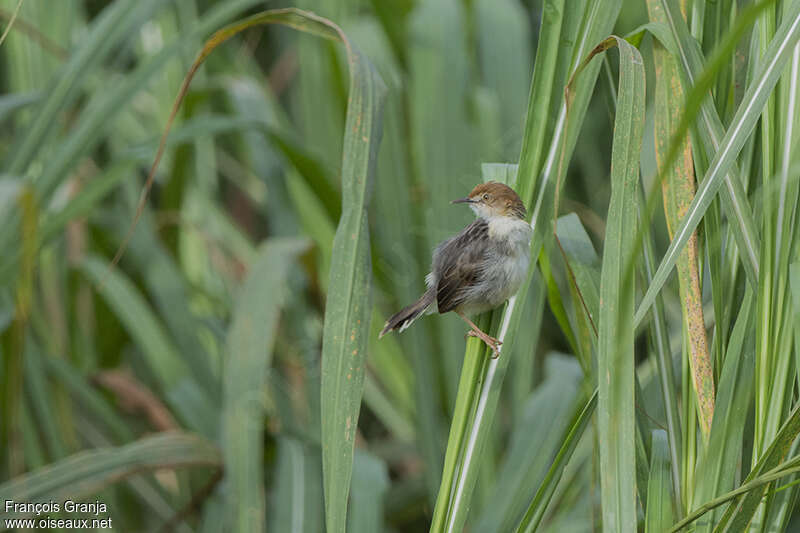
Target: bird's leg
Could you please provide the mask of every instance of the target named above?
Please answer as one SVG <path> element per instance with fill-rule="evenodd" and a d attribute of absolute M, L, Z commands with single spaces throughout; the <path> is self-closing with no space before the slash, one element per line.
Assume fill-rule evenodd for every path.
<path fill-rule="evenodd" d="M 467 335 L 479 338 L 492 349 L 493 353 L 492 358 L 497 358 L 500 354 L 499 347 L 503 342 L 485 333 L 464 314 L 461 312 L 457 311 L 457 313 L 463 320 L 469 324 L 471 328 L 467 333 Z"/>

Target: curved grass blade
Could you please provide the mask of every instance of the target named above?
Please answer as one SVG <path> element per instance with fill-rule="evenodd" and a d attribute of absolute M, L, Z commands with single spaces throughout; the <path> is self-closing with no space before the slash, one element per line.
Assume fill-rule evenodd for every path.
<path fill-rule="evenodd" d="M 676 231 L 673 239 L 653 278 L 653 282 L 648 288 L 636 312 L 634 323 L 639 324 L 652 304 L 656 293 L 661 289 L 684 246 L 704 215 L 717 191 L 722 184 L 724 176 L 729 172 L 740 150 L 754 129 L 762 109 L 775 86 L 800 36 L 800 2 L 794 2 L 765 53 L 766 60 L 761 64 L 739 107 L 701 184 L 687 214 Z"/>
<path fill-rule="evenodd" d="M 199 38 L 241 12 L 258 2 L 255 0 L 236 0 L 221 4 L 204 16 L 188 33 L 164 48 L 153 57 L 139 66 L 120 82 L 90 101 L 90 105 L 80 116 L 70 133 L 57 147 L 47 159 L 41 175 L 36 181 L 37 191 L 47 199 L 62 179 L 69 174 L 69 170 L 79 161 L 81 156 L 99 144 L 107 130 L 107 125 L 113 124 L 112 118 L 118 113 L 126 108 L 125 104 L 152 79 L 155 74 L 162 71 L 170 59 L 183 52 Z"/>
<path fill-rule="evenodd" d="M 634 332 L 630 325 L 634 310 L 633 278 L 626 276 L 626 265 L 635 247 L 635 232 L 629 230 L 637 225 L 639 166 L 644 121 L 645 77 L 643 62 L 638 50 L 621 38 L 611 37 L 596 47 L 587 62 L 598 52 L 617 44 L 620 54 L 620 74 L 611 163 L 611 197 L 608 213 L 601 276 L 600 298 L 603 310 L 599 319 L 598 361 L 599 394 L 598 399 L 598 418 L 603 519 L 604 527 L 617 531 L 636 531 L 636 497 L 634 383 Z"/>
<path fill-rule="evenodd" d="M 263 393 L 281 306 L 286 297 L 286 277 L 297 256 L 309 246 L 306 242 L 295 239 L 271 239 L 263 245 L 240 291 L 226 343 L 228 353 L 225 362 L 223 393 L 222 437 L 224 462 L 229 489 L 226 493 L 234 531 L 256 532 L 265 530 L 265 509 L 263 453 L 263 403 L 257 400 Z"/>
<path fill-rule="evenodd" d="M 193 434 L 178 432 L 170 432 L 147 437 L 126 445 L 114 448 L 103 448 L 80 452 L 57 462 L 9 481 L 0 486 L 0 501 L 34 502 L 61 501 L 68 498 L 75 500 L 88 496 L 127 477 L 147 471 L 205 466 L 221 468 L 220 452 L 212 442 Z"/>

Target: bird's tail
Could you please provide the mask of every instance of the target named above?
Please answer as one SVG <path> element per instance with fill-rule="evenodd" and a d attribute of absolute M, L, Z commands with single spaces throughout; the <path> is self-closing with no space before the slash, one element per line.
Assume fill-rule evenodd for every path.
<path fill-rule="evenodd" d="M 411 325 L 414 320 L 420 315 L 434 302 L 435 296 L 435 292 L 433 288 L 429 288 L 417 301 L 404 308 L 389 318 L 379 336 L 379 338 L 391 331 L 398 330 L 401 332 Z"/>

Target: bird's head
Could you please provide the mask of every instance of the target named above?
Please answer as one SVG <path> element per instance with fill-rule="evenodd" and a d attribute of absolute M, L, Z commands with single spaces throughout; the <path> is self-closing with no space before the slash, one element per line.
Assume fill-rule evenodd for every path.
<path fill-rule="evenodd" d="M 478 217 L 487 218 L 500 216 L 505 217 L 512 217 L 524 220 L 526 216 L 525 206 L 513 189 L 501 183 L 490 181 L 476 186 L 466 198 L 455 200 L 451 203 L 467 203 Z"/>

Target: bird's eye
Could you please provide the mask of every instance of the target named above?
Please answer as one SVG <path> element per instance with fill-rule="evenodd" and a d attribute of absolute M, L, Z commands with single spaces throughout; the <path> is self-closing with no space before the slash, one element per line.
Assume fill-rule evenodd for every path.
<path fill-rule="evenodd" d="M 482 200 L 486 200 L 488 201 L 490 197 L 491 196 L 487 193 L 484 193 L 482 198 L 484 199 Z"/>

